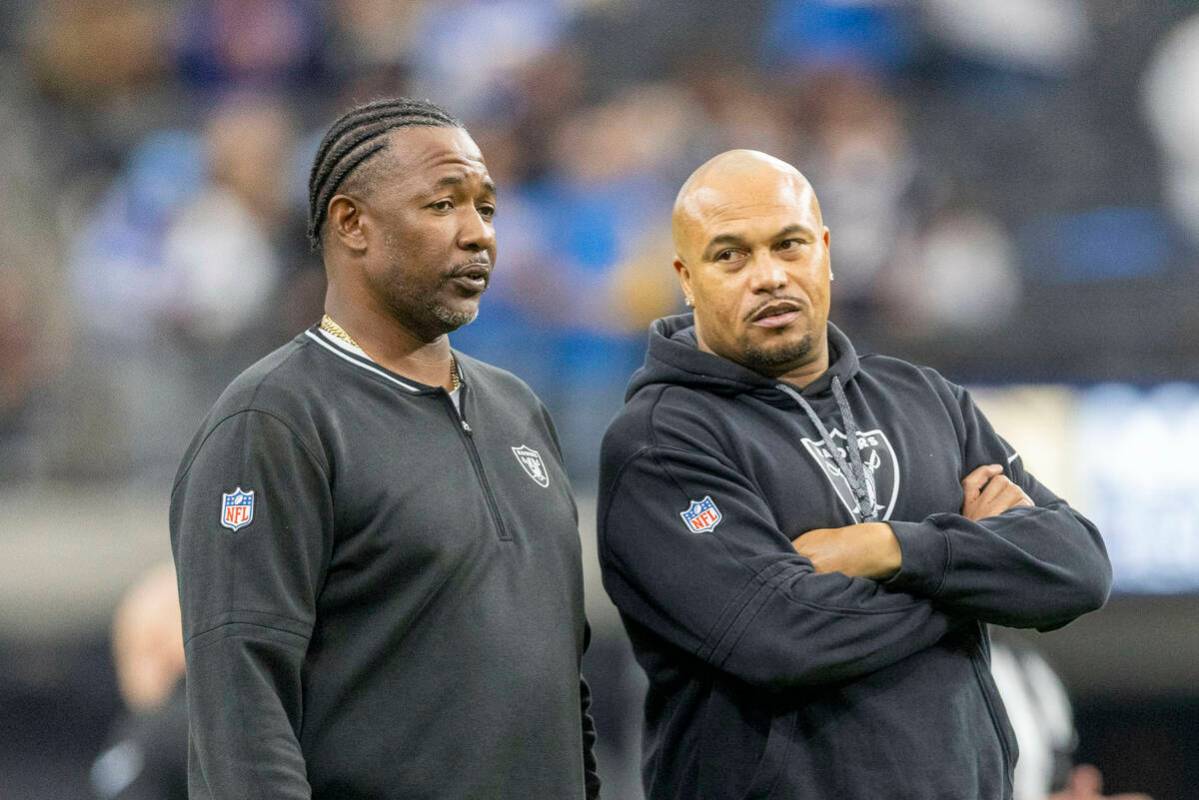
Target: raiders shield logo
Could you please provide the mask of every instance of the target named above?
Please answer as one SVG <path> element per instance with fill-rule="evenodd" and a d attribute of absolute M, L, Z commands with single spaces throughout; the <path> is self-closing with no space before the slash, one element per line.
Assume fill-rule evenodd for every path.
<path fill-rule="evenodd" d="M 868 493 L 880 520 L 888 520 L 894 509 L 898 494 L 900 479 L 897 456 L 885 433 L 876 429 L 857 433 L 857 443 L 865 473 Z M 823 441 L 802 438 L 803 445 L 820 466 L 826 477 L 831 483 L 838 497 L 857 523 L 862 521 L 853 492 L 848 481 L 838 466 L 836 457 L 829 452 Z M 844 446 L 848 439 L 840 430 L 832 429 L 831 435 L 845 461 L 851 463 L 849 454 Z"/>
<path fill-rule="evenodd" d="M 510 448 L 523 469 L 538 485 L 544 488 L 549 486 L 549 477 L 539 452 L 524 445 Z"/>

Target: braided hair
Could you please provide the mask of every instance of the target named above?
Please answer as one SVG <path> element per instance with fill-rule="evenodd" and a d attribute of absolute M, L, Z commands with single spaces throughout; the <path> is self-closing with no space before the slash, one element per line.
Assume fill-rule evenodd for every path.
<path fill-rule="evenodd" d="M 309 175 L 309 214 L 307 235 L 313 251 L 319 249 L 322 241 L 322 230 L 331 198 L 355 171 L 387 146 L 386 134 L 397 128 L 412 126 L 445 127 L 463 127 L 461 122 L 451 116 L 442 108 L 428 101 L 398 98 L 379 100 L 353 108 L 335 121 L 320 143 Z"/>

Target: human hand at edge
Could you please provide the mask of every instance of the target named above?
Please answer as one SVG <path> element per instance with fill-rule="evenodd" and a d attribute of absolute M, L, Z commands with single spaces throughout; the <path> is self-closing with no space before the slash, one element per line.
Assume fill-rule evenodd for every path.
<path fill-rule="evenodd" d="M 1103 785 L 1103 777 L 1099 769 L 1089 764 L 1083 764 L 1075 767 L 1071 772 L 1067 787 L 1061 791 L 1048 796 L 1047 800 L 1151 800 L 1149 795 L 1141 793 L 1124 793 L 1117 795 L 1102 795 Z"/>
<path fill-rule="evenodd" d="M 969 473 L 962 481 L 964 499 L 961 514 L 971 520 L 975 521 L 998 515 L 1017 506 L 1033 507 L 1034 503 L 1022 489 L 1003 474 L 1003 466 L 996 464 L 982 465 Z"/>

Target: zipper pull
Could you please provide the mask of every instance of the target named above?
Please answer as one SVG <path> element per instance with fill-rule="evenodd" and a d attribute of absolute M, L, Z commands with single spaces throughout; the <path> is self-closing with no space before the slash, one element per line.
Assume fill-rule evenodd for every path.
<path fill-rule="evenodd" d="M 469 436 L 473 435 L 473 430 L 469 424 L 465 419 L 461 419 L 461 426 L 465 433 Z"/>

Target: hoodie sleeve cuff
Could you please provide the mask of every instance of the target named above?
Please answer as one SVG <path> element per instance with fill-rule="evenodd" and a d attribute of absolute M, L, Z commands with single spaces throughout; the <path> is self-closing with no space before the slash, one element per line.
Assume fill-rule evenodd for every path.
<path fill-rule="evenodd" d="M 887 587 L 931 598 L 939 592 L 948 569 L 950 558 L 949 536 L 939 527 L 929 522 L 888 522 L 900 546 L 902 562 L 900 570 L 884 583 Z"/>

